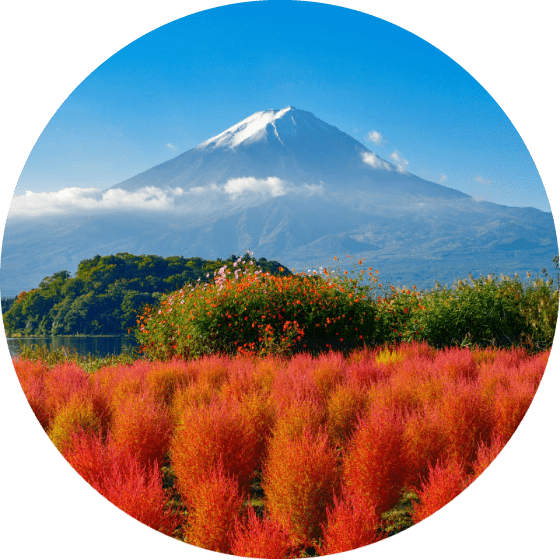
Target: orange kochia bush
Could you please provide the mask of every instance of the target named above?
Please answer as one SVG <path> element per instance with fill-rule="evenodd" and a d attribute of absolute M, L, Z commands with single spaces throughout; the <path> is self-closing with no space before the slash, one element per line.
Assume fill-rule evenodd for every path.
<path fill-rule="evenodd" d="M 319 356 L 209 356 L 187 361 L 152 362 L 141 360 L 88 373 L 72 362 L 51 367 L 43 363 L 16 359 L 14 364 L 23 389 L 42 426 L 76 471 L 113 503 L 148 526 L 196 545 L 223 552 L 256 557 L 298 557 L 305 553 L 331 554 L 375 542 L 442 508 L 480 475 L 505 445 L 526 412 L 547 364 L 548 352 L 531 355 L 524 350 L 466 349 L 435 350 L 424 344 L 413 343 L 355 351 L 346 356 L 333 352 Z M 399 526 L 390 525 L 395 516 L 401 520 Z"/>

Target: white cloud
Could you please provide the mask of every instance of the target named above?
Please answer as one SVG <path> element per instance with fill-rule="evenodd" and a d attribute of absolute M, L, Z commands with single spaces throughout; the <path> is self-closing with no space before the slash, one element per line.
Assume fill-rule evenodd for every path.
<path fill-rule="evenodd" d="M 440 177 L 439 182 L 440 184 L 444 182 L 447 178 L 447 176 L 446 175 L 442 173 Z"/>
<path fill-rule="evenodd" d="M 406 168 L 409 164 L 409 163 L 402 155 L 398 150 L 396 150 L 389 156 L 395 161 L 396 165 L 396 168 L 399 173 L 407 173 L 407 169 Z"/>
<path fill-rule="evenodd" d="M 281 196 L 287 193 L 288 189 L 287 183 L 276 177 L 269 177 L 266 179 L 257 179 L 253 177 L 242 177 L 228 180 L 224 187 L 225 192 L 233 199 L 245 193 L 251 193 L 259 195 L 269 195 L 273 197 Z"/>
<path fill-rule="evenodd" d="M 367 138 L 372 142 L 378 145 L 381 145 L 386 142 L 381 133 L 377 131 L 373 130 L 368 133 Z"/>
<path fill-rule="evenodd" d="M 297 186 L 291 183 L 284 181 L 277 177 L 269 177 L 265 179 L 258 179 L 254 177 L 241 177 L 228 180 L 224 187 L 225 193 L 229 194 L 231 200 L 235 200 L 241 196 L 260 197 L 276 197 L 291 193 L 298 193 L 303 195 L 318 194 L 323 191 L 322 185 L 310 184 L 304 184 Z"/>
<path fill-rule="evenodd" d="M 222 186 L 214 184 L 192 187 L 187 190 L 180 188 L 147 186 L 131 192 L 121 189 L 100 190 L 96 188 L 66 188 L 56 192 L 36 192 L 27 191 L 25 195 L 13 197 L 9 213 L 10 217 L 36 217 L 46 215 L 67 215 L 72 214 L 89 215 L 97 213 L 122 212 L 166 212 L 199 213 L 202 209 L 215 210 L 219 208 L 227 209 L 233 201 L 247 202 L 280 196 L 290 193 L 298 193 L 304 196 L 322 193 L 322 185 L 294 185 L 275 177 L 260 179 L 252 177 L 242 177 L 230 180 Z"/>
<path fill-rule="evenodd" d="M 370 166 L 374 168 L 382 168 L 387 170 L 391 170 L 390 164 L 380 158 L 372 152 L 362 152 L 361 155 L 363 162 Z"/>
<path fill-rule="evenodd" d="M 177 147 L 171 143 L 167 143 L 166 146 L 167 147 L 171 149 L 172 150 L 177 150 Z"/>
<path fill-rule="evenodd" d="M 486 185 L 491 185 L 492 183 L 492 181 L 483 177 L 479 175 L 477 175 L 474 180 L 479 183 Z"/>
<path fill-rule="evenodd" d="M 28 190 L 24 196 L 13 196 L 10 212 L 10 216 L 35 216 L 51 214 L 84 213 L 119 210 L 165 210 L 171 208 L 177 200 L 186 195 L 181 188 L 160 188 L 148 186 L 136 191 L 130 192 L 120 189 L 113 189 L 104 191 L 94 188 L 66 188 L 56 192 L 43 192 L 35 193 Z"/>

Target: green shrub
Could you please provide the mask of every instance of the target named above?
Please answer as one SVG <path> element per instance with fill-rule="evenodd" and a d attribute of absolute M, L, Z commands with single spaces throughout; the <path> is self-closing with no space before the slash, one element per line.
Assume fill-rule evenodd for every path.
<path fill-rule="evenodd" d="M 317 353 L 332 350 L 348 351 L 363 345 L 373 346 L 414 340 L 427 342 L 434 347 L 458 345 L 510 347 L 517 344 L 536 350 L 551 347 L 558 313 L 558 291 L 547 277 L 523 283 L 519 278 L 490 276 L 478 279 L 459 280 L 451 287 L 437 286 L 431 290 L 397 289 L 393 286 L 383 287 L 372 270 L 332 271 L 323 270 L 293 275 L 279 267 L 278 275 L 262 273 L 248 254 L 247 255 L 214 273 L 214 282 L 199 282 L 167 295 L 157 307 L 147 306 L 138 319 L 136 334 L 141 350 L 150 359 L 168 359 L 174 356 L 188 358 L 217 353 L 258 355 L 271 354 L 290 354 L 303 351 Z"/>

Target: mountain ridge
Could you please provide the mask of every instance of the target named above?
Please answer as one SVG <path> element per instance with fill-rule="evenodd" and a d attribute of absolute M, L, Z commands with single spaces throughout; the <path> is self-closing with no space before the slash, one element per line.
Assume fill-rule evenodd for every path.
<path fill-rule="evenodd" d="M 476 199 L 460 191 L 422 179 L 383 160 L 352 137 L 307 112 L 289 106 L 283 109 L 257 112 L 192 149 L 95 195 L 92 199 L 71 209 L 64 200 L 57 206 L 58 213 L 40 215 L 10 214 L 7 220 L 2 254 L 1 285 L 3 291 L 16 292 L 34 287 L 45 277 L 59 270 L 73 270 L 81 260 L 100 254 L 127 252 L 136 254 L 189 255 L 215 259 L 241 253 L 250 248 L 255 254 L 299 270 L 331 265 L 334 257 L 353 253 L 380 269 L 385 280 L 400 284 L 431 286 L 435 280 L 446 283 L 471 274 L 507 273 L 536 273 L 549 266 L 558 249 L 552 214 L 533 208 L 515 208 Z"/>

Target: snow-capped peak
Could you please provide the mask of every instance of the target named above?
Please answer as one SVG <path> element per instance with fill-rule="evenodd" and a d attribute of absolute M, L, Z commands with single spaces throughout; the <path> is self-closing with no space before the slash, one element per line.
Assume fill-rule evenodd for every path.
<path fill-rule="evenodd" d="M 298 110 L 291 106 L 288 106 L 283 109 L 279 110 L 274 109 L 261 111 L 255 113 L 216 136 L 202 143 L 199 147 L 215 146 L 228 147 L 232 148 L 247 140 L 252 141 L 256 141 L 265 135 L 267 126 L 270 124 L 276 137 L 282 142 L 275 124 L 275 122 L 283 117 L 290 112 L 294 113 Z M 292 121 L 295 126 L 295 121 L 292 114 Z"/>

